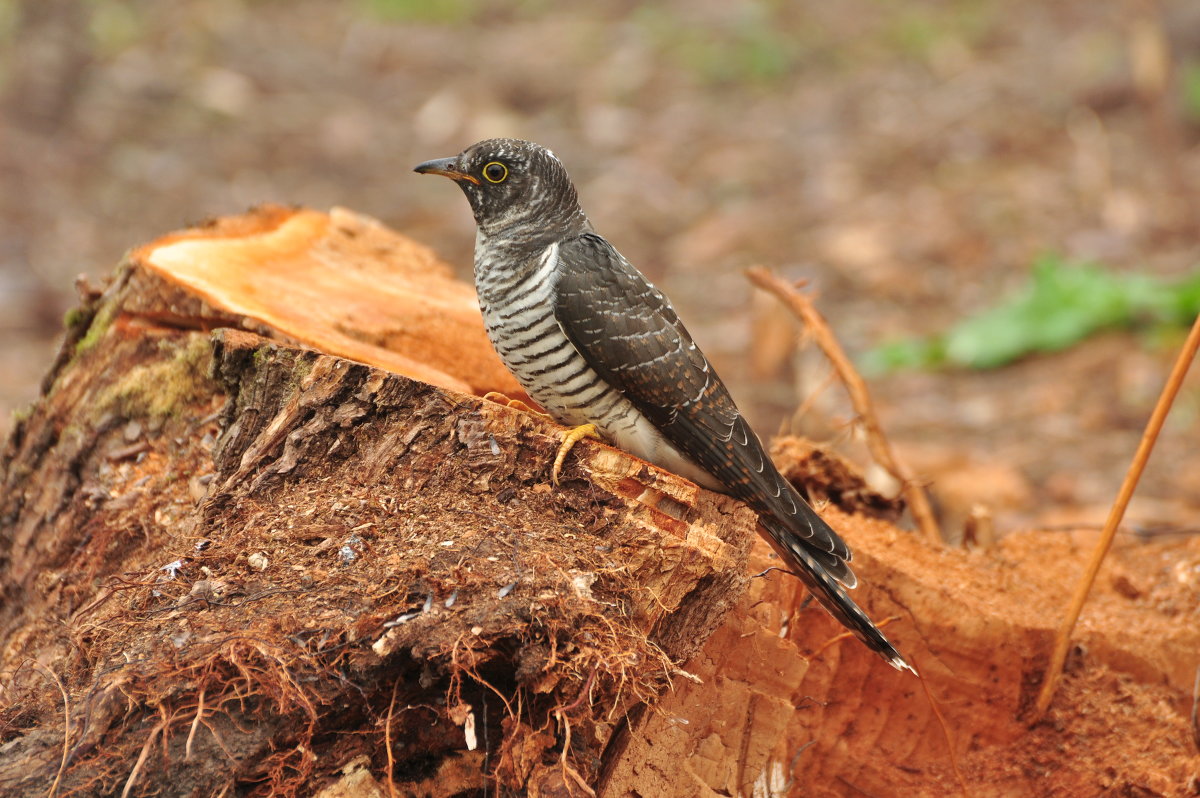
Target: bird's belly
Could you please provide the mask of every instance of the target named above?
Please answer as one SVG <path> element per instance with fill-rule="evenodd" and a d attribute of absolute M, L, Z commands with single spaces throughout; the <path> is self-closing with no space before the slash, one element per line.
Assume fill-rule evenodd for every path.
<path fill-rule="evenodd" d="M 484 318 L 488 334 L 501 359 L 531 397 L 559 423 L 572 427 L 592 423 L 603 437 L 621 449 L 713 490 L 722 490 L 720 483 L 667 441 L 650 420 L 619 392 L 610 386 L 591 368 L 558 326 L 550 307 L 535 302 L 528 309 L 501 313 L 485 305 Z"/>
<path fill-rule="evenodd" d="M 726 491 L 720 482 L 667 440 L 648 418 L 626 401 L 630 413 L 619 423 L 603 428 L 604 437 L 612 441 L 618 448 L 633 454 L 666 470 L 689 479 L 706 488 L 720 492 Z"/>

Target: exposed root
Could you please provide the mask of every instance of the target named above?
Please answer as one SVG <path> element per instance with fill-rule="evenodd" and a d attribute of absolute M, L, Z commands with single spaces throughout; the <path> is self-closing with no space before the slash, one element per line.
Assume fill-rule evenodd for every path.
<path fill-rule="evenodd" d="M 202 688 L 199 693 L 197 707 L 194 719 L 191 725 L 185 746 L 185 761 L 191 761 L 193 754 L 192 747 L 196 731 L 204 716 L 204 711 L 205 689 Z"/>
<path fill-rule="evenodd" d="M 53 682 L 57 688 L 63 700 L 63 725 L 64 723 L 61 761 L 48 794 L 48 798 L 55 798 L 67 763 L 71 737 L 71 705 L 70 698 L 61 680 L 56 673 L 40 663 L 35 661 L 31 661 L 32 665 L 44 672 Z"/>
<path fill-rule="evenodd" d="M 165 725 L 162 723 L 153 728 L 147 738 L 125 784 L 121 794 L 121 798 L 127 798 L 136 783 L 138 775 L 145 762 L 150 750 L 158 735 L 164 731 Z"/>
<path fill-rule="evenodd" d="M 600 479 L 586 489 L 545 490 L 545 465 L 556 449 L 553 437 L 528 425 L 495 425 L 495 417 L 511 415 L 346 361 L 266 342 L 229 329 L 217 335 L 220 378 L 228 394 L 207 396 L 171 419 L 142 460 L 121 460 L 121 473 L 88 471 L 88 489 L 107 497 L 59 572 L 65 614 L 60 643 L 38 628 L 33 633 L 71 653 L 60 670 L 63 706 L 32 672 L 5 681 L 0 723 L 5 742 L 36 727 L 54 732 L 53 759 L 37 750 L 37 769 L 56 798 L 87 793 L 134 796 L 176 788 L 202 794 L 297 795 L 336 776 L 347 762 L 362 758 L 393 795 L 446 776 L 442 769 L 483 770 L 478 786 L 518 794 L 549 774 L 576 792 L 595 779 L 600 742 L 625 712 L 664 693 L 695 641 L 686 630 L 716 623 L 713 585 L 740 588 L 739 564 L 749 540 L 732 543 L 713 531 L 724 515 L 699 503 L 701 534 L 728 546 L 685 547 L 675 570 L 659 568 L 660 548 L 675 543 L 675 529 L 659 543 L 641 505 Z M 701 583 L 709 590 L 699 596 L 699 617 L 679 611 Z M 477 759 L 460 757 L 463 738 L 482 747 Z M 338 734 L 383 723 L 383 735 Z M 26 775 L 2 772 L 5 785 Z"/>

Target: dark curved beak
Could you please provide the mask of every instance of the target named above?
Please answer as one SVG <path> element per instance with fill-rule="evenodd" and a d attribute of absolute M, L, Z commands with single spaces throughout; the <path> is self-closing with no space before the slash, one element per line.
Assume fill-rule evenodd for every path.
<path fill-rule="evenodd" d="M 421 174 L 432 174 L 441 175 L 459 181 L 467 181 L 479 186 L 479 179 L 457 170 L 457 157 L 446 158 L 427 161 L 415 167 L 414 171 Z"/>

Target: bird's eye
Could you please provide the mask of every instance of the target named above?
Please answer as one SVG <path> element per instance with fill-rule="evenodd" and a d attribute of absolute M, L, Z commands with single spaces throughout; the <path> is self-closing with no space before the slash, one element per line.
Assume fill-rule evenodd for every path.
<path fill-rule="evenodd" d="M 508 177 L 508 169 L 504 164 L 497 161 L 493 161 L 485 165 L 482 172 L 483 176 L 491 183 L 501 183 Z"/>

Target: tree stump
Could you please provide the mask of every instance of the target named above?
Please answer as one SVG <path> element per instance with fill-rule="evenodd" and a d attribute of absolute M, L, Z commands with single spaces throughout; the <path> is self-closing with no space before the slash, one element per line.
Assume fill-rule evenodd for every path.
<path fill-rule="evenodd" d="M 1192 544 L 1128 547 L 1092 622 L 1085 615 L 1082 653 L 1046 723 L 1030 732 L 1021 723 L 1072 575 L 1083 560 L 1069 539 L 1030 532 L 986 555 L 932 550 L 880 518 L 859 477 L 822 452 L 792 441 L 776 452 L 792 477 L 806 481 L 855 549 L 861 601 L 923 670 L 930 694 L 851 640 L 819 608 L 806 606 L 797 580 L 767 569 L 774 555 L 756 540 L 754 515 L 743 506 L 594 441 L 574 449 L 559 489 L 547 480 L 560 429 L 544 418 L 477 398 L 489 390 L 522 395 L 487 345 L 472 292 L 423 247 L 351 213 L 267 208 L 167 237 L 132 252 L 102 293 L 86 293 L 33 409 L 14 426 L 0 465 L 0 795 L 640 796 L 950 794 L 964 783 L 1011 795 L 1149 790 L 1167 794 L 1194 774 L 1185 707 L 1200 631 L 1179 618 L 1192 585 L 1145 575 L 1166 557 L 1200 560 Z M 1142 743 L 1137 757 L 1109 731 L 1118 724 Z"/>
<path fill-rule="evenodd" d="M 595 782 L 605 746 L 665 687 L 742 591 L 755 518 L 746 508 L 605 447 L 582 446 L 557 491 L 546 480 L 558 439 L 553 423 L 461 392 L 514 386 L 487 347 L 472 295 L 423 249 L 356 217 L 269 209 L 134 251 L 107 290 L 79 311 L 43 398 L 15 432 L 5 453 L 4 668 L 23 704 L 8 707 L 10 729 L 36 717 L 42 726 L 7 745 L 2 783 L 42 796 L 56 777 L 63 793 L 214 795 L 235 786 L 273 793 L 302 792 L 361 755 L 410 794 L 483 790 L 486 774 L 505 788 L 548 793 Z M 56 672 L 73 700 L 67 714 L 45 678 Z M 348 359 L 369 357 L 394 373 Z M 433 334 L 455 342 L 432 347 Z"/>

